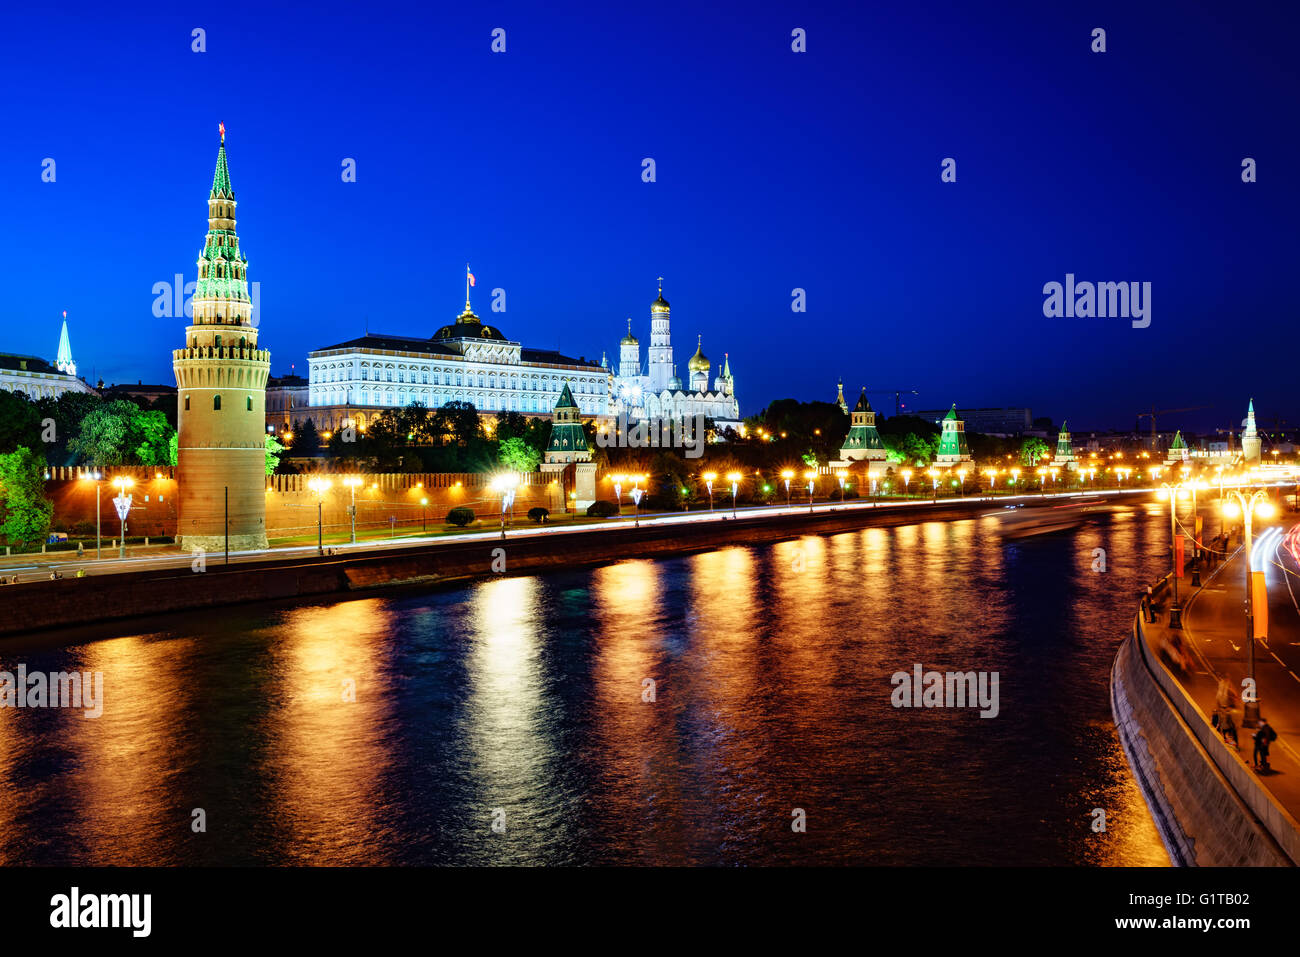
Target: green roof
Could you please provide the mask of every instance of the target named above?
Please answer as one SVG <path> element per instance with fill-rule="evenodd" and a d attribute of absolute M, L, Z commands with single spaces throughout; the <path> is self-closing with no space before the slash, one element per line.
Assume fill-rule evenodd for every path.
<path fill-rule="evenodd" d="M 956 411 L 954 403 L 948 414 L 943 417 L 947 420 L 957 420 L 959 417 Z"/>
<path fill-rule="evenodd" d="M 579 409 L 572 396 L 567 379 L 564 383 L 562 391 L 558 401 L 555 407 L 556 410 L 563 409 Z"/>
<path fill-rule="evenodd" d="M 1187 448 L 1181 434 L 1180 429 L 1176 434 L 1170 448 L 1173 449 L 1180 449 Z"/>
<path fill-rule="evenodd" d="M 231 185 L 228 167 L 226 150 L 223 141 L 219 149 L 211 194 L 211 198 L 235 199 Z"/>

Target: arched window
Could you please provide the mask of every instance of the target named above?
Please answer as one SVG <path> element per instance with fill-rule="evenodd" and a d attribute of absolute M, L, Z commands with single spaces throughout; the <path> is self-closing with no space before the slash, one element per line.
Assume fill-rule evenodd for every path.
<path fill-rule="evenodd" d="M 184 410 L 187 411 L 190 409 L 190 397 L 187 395 L 184 400 Z"/>
<path fill-rule="evenodd" d="M 213 410 L 221 410 L 221 398 L 220 394 L 216 394 L 218 395 L 214 395 L 213 402 Z"/>
<path fill-rule="evenodd" d="M 253 411 L 253 399 L 251 395 L 246 398 L 247 407 L 247 411 Z"/>

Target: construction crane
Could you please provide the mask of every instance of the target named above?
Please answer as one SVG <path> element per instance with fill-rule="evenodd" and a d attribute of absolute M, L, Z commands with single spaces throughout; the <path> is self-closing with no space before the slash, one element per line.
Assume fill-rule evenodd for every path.
<path fill-rule="evenodd" d="M 895 398 L 895 416 L 901 414 L 901 394 L 919 395 L 918 390 L 898 389 L 885 389 L 883 390 L 866 390 L 868 394 L 883 394 L 888 395 L 892 394 Z"/>
<path fill-rule="evenodd" d="M 1140 419 L 1149 417 L 1151 421 L 1151 451 L 1157 451 L 1157 416 L 1184 412 L 1197 411 L 1209 408 L 1209 406 L 1201 406 L 1197 407 L 1188 407 L 1158 410 L 1153 407 L 1150 412 L 1138 413 L 1135 425 L 1135 431 L 1140 431 Z"/>

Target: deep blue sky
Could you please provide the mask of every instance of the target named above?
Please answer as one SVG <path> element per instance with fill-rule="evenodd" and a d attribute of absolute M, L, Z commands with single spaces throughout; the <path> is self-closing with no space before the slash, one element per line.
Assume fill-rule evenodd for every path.
<path fill-rule="evenodd" d="M 918 388 L 914 407 L 1024 405 L 1076 428 L 1129 426 L 1140 408 L 1212 405 L 1208 412 L 1169 417 L 1161 426 L 1226 426 L 1254 395 L 1262 422 L 1300 420 L 1295 388 L 1299 88 L 1292 49 L 1295 4 L 965 4 L 657 4 L 315 5 L 279 14 L 257 4 L 167 4 L 151 14 L 96 5 L 59 14 L 27 5 L 7 14 L 0 56 L 7 105 L 0 129 L 0 180 L 6 185 L 0 248 L 6 293 L 1 349 L 53 357 L 63 308 L 81 370 L 109 381 L 172 382 L 169 350 L 183 341 L 180 321 L 152 317 L 153 284 L 180 271 L 193 280 L 221 121 L 225 122 L 243 246 L 262 289 L 262 337 L 279 375 L 317 348 L 370 330 L 426 337 L 460 311 L 466 260 L 479 278 L 475 310 L 488 317 L 487 290 L 506 288 L 508 311 L 491 319 L 524 344 L 613 359 L 628 315 L 645 345 L 655 276 L 664 275 L 680 372 L 701 333 L 711 359 L 729 351 L 745 415 L 778 397 L 831 398 L 841 375 L 850 396 L 861 386 Z M 1042 285 L 1069 272 L 1085 279 L 1153 282 L 1153 324 L 1142 331 L 1122 320 L 1044 319 Z M 957 158 L 958 183 L 940 183 L 940 159 Z M 1259 161 L 1259 183 L 1240 182 L 1244 156 Z M 807 289 L 808 313 L 790 312 L 791 288 Z M 1090 31 L 1106 28 L 1108 53 L 1090 53 Z M 507 53 L 488 51 L 493 27 L 507 29 Z M 808 53 L 790 52 L 792 28 L 807 29 Z M 358 183 L 340 181 L 342 158 L 358 160 Z M 192 28 L 207 29 L 207 53 L 190 52 Z M 656 159 L 658 182 L 641 182 L 641 158 Z M 42 158 L 57 160 L 57 182 L 41 182 Z"/>

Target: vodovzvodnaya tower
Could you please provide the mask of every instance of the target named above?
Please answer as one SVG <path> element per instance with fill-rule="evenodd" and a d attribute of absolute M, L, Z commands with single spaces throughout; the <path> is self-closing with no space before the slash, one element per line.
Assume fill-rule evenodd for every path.
<path fill-rule="evenodd" d="M 240 251 L 236 228 L 236 203 L 230 179 L 222 124 L 221 139 L 208 206 L 208 233 L 198 260 L 198 274 L 184 348 L 173 350 L 173 366 L 178 386 L 178 544 L 185 550 L 219 551 L 225 547 L 227 522 L 231 550 L 266 548 L 265 501 L 265 392 L 270 364 L 270 352 L 257 348 L 257 328 L 247 284 L 247 257 Z"/>

